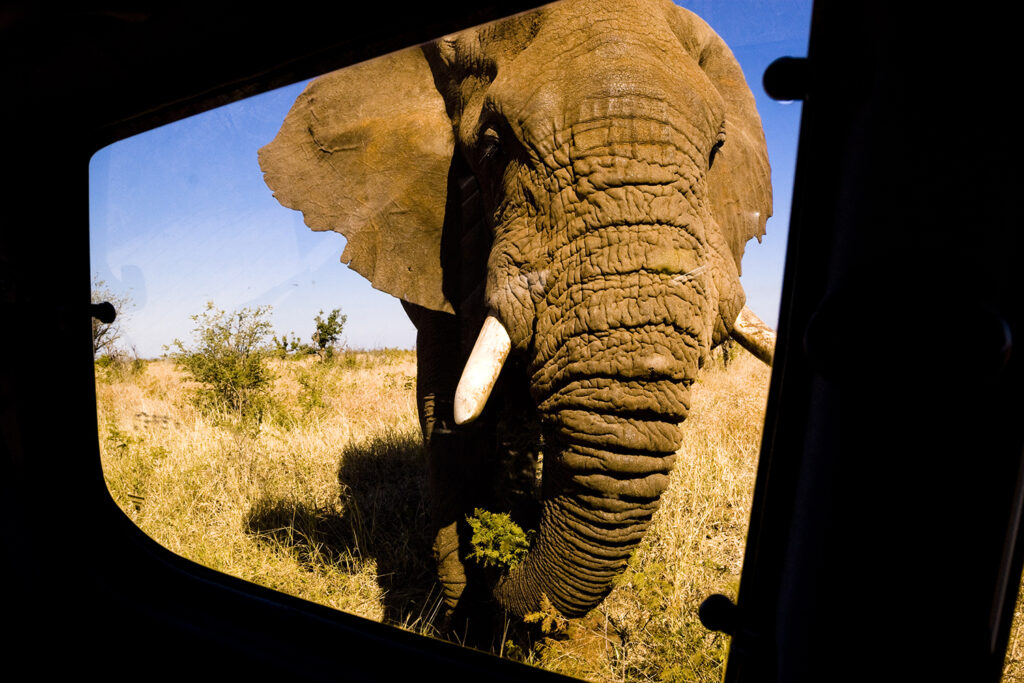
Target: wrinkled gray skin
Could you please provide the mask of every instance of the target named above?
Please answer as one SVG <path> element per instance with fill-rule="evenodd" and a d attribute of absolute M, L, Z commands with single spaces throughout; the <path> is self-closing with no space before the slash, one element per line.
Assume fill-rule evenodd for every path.
<path fill-rule="evenodd" d="M 772 206 L 765 142 L 752 96 L 727 45 L 698 17 L 663 0 L 577 0 L 552 5 L 319 78 L 299 97 L 276 139 L 259 153 L 267 183 L 284 205 L 301 210 L 313 230 L 337 230 L 349 239 L 342 258 L 381 289 L 401 298 L 418 330 L 418 394 L 421 423 L 428 447 L 438 572 L 450 610 L 490 594 L 502 608 L 520 615 L 538 610 L 543 594 L 565 616 L 583 615 L 602 600 L 645 532 L 667 486 L 689 406 L 689 389 L 710 349 L 727 338 L 745 299 L 737 276 L 746 241 L 761 236 Z M 484 573 L 463 560 L 469 548 L 465 518 L 478 506 L 493 510 L 508 503 L 494 492 L 495 473 L 506 476 L 509 457 L 542 449 L 544 457 L 538 516 L 512 511 L 538 530 L 527 558 L 511 572 Z M 474 340 L 488 312 L 505 324 L 513 350 L 481 418 L 457 427 L 452 418 L 453 393 Z M 537 418 L 541 439 L 515 431 Z"/>

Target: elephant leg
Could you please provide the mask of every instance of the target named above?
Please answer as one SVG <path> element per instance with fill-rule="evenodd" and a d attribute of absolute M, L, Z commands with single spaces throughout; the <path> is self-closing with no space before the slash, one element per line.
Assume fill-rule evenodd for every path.
<path fill-rule="evenodd" d="M 469 551 L 466 516 L 472 515 L 475 507 L 488 507 L 494 476 L 493 446 L 488 447 L 486 424 L 455 428 L 453 413 L 453 398 L 464 360 L 460 351 L 459 327 L 456 317 L 403 302 L 404 307 L 417 329 L 417 399 L 419 418 L 428 457 L 428 480 L 434 553 L 447 614 L 451 616 L 459 605 L 468 584 L 473 584 L 474 568 L 465 566 L 464 559 Z"/>

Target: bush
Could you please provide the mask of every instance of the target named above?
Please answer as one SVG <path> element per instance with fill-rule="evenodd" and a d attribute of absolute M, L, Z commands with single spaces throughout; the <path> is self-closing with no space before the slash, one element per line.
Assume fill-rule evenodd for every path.
<path fill-rule="evenodd" d="M 105 353 L 97 357 L 94 361 L 95 369 L 97 378 L 108 383 L 129 381 L 143 374 L 146 369 L 146 361 L 138 357 L 134 350 L 130 353 L 123 351 L 115 351 L 111 353 Z"/>
<path fill-rule="evenodd" d="M 302 343 L 297 335 L 293 333 L 291 339 L 289 339 L 289 333 L 283 333 L 279 339 L 275 334 L 271 339 L 273 347 L 272 350 L 274 356 L 278 358 L 284 359 L 289 357 L 296 358 L 307 355 L 318 353 L 317 349 L 307 344 Z"/>
<path fill-rule="evenodd" d="M 512 569 L 524 559 L 529 549 L 530 541 L 528 534 L 505 513 L 494 513 L 478 508 L 476 508 L 473 516 L 466 518 L 473 532 L 471 542 L 473 550 L 469 555 L 485 567 L 495 567 Z"/>
<path fill-rule="evenodd" d="M 269 350 L 265 342 L 271 331 L 271 324 L 267 318 L 271 310 L 269 306 L 239 309 L 230 313 L 218 309 L 210 301 L 205 312 L 191 317 L 197 326 L 193 329 L 194 346 L 189 348 L 176 338 L 172 344 L 172 355 L 178 366 L 204 386 L 195 393 L 196 403 L 200 408 L 215 412 L 228 412 L 248 422 L 260 423 L 269 403 L 269 393 L 274 376 L 266 363 Z"/>
<path fill-rule="evenodd" d="M 322 359 L 331 358 L 344 326 L 347 320 L 347 316 L 341 314 L 340 309 L 332 309 L 326 320 L 322 318 L 325 311 L 321 310 L 315 318 L 315 330 L 312 337 L 317 352 Z"/>
<path fill-rule="evenodd" d="M 325 410 L 328 406 L 326 395 L 327 391 L 325 374 L 323 370 L 312 369 L 308 371 L 299 370 L 294 378 L 300 387 L 297 400 L 305 415 Z M 328 367 L 322 365 L 319 367 Z"/>

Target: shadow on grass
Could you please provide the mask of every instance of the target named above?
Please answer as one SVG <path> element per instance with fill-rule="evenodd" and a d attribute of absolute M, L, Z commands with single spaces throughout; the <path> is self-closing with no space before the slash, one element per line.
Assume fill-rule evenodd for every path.
<path fill-rule="evenodd" d="M 426 486 L 426 458 L 419 435 L 388 433 L 346 448 L 343 452 L 338 476 L 341 487 L 341 516 L 333 510 L 319 509 L 305 501 L 275 499 L 259 501 L 250 512 L 247 524 L 249 532 L 294 554 L 299 561 L 312 569 L 319 565 L 333 565 L 356 571 L 359 560 L 376 560 L 379 587 L 383 593 L 385 622 L 425 633 L 434 633 L 439 599 L 433 567 Z"/>

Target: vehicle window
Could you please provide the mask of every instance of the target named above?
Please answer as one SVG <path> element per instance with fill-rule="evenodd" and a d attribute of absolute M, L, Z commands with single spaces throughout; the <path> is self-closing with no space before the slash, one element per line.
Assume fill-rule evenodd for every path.
<path fill-rule="evenodd" d="M 216 570 L 350 613 L 582 678 L 598 680 L 720 680 L 729 639 L 699 625 L 696 608 L 712 592 L 736 598 L 768 389 L 771 332 L 777 324 L 801 104 L 769 100 L 760 79 L 771 60 L 806 54 L 811 2 L 653 2 L 639 18 L 617 4 L 581 0 L 557 4 L 241 101 L 119 141 L 95 153 L 90 165 L 90 234 L 94 300 L 114 303 L 118 320 L 93 326 L 100 451 L 110 495 L 141 530 L 172 551 Z"/>

